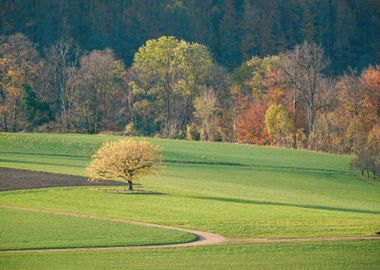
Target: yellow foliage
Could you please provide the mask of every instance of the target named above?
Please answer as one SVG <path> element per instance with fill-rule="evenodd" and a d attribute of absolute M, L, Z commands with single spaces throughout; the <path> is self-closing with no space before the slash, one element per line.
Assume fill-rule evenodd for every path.
<path fill-rule="evenodd" d="M 91 180 L 109 180 L 130 181 L 137 180 L 148 174 L 159 172 L 163 166 L 162 148 L 152 144 L 145 140 L 140 141 L 129 139 L 123 139 L 123 140 L 104 143 L 98 151 L 93 155 L 91 163 L 86 167 L 86 172 L 90 179 Z"/>
<path fill-rule="evenodd" d="M 7 86 L 9 87 L 5 87 L 5 91 L 6 90 L 8 95 L 11 96 L 19 96 L 21 95 L 21 91 L 19 87 L 16 87 L 12 85 Z"/>

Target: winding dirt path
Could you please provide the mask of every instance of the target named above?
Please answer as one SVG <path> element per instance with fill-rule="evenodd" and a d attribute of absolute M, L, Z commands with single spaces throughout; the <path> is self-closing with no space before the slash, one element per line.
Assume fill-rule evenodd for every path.
<path fill-rule="evenodd" d="M 19 250 L 0 251 L 0 253 L 33 252 L 48 252 L 71 251 L 80 251 L 101 250 L 134 249 L 162 248 L 175 247 L 184 247 L 206 245 L 210 245 L 227 243 L 231 241 L 223 236 L 216 234 L 207 232 L 188 229 L 177 227 L 134 221 L 124 219 L 120 219 L 103 217 L 92 215 L 81 214 L 69 212 L 60 211 L 44 209 L 40 209 L 20 207 L 14 206 L 0 205 L 0 208 L 19 210 L 44 213 L 67 216 L 74 217 L 107 221 L 131 224 L 157 228 L 175 230 L 183 232 L 190 233 L 197 236 L 199 238 L 192 242 L 172 244 L 154 245 L 129 246 L 107 247 L 99 247 L 77 248 L 65 248 L 43 249 Z"/>
<path fill-rule="evenodd" d="M 0 254 L 9 253 L 31 253 L 54 252 L 77 251 L 90 251 L 113 250 L 145 249 L 167 248 L 196 246 L 241 243 L 261 244 L 262 243 L 283 243 L 300 242 L 323 241 L 339 241 L 362 240 L 380 240 L 380 235 L 364 236 L 350 236 L 334 237 L 302 238 L 279 238 L 271 239 L 267 238 L 245 239 L 227 238 L 221 235 L 207 232 L 194 230 L 178 227 L 141 222 L 133 221 L 122 219 L 111 218 L 61 211 L 42 209 L 29 208 L 4 205 L 0 205 L 0 208 L 20 210 L 32 212 L 36 212 L 82 218 L 102 220 L 116 222 L 138 225 L 158 228 L 175 230 L 190 233 L 199 236 L 197 240 L 192 242 L 172 244 L 153 245 L 131 246 L 104 247 L 70 248 L 37 249 L 25 250 L 16 250 L 0 251 Z"/>

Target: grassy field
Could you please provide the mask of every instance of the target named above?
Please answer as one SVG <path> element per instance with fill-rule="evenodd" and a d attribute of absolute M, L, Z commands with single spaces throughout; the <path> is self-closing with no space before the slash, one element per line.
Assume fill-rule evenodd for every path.
<path fill-rule="evenodd" d="M 25 249 L 63 248 L 76 247 L 122 246 L 131 245 L 140 245 L 170 243 L 188 242 L 194 240 L 196 236 L 176 231 L 134 225 L 101 220 L 87 219 L 40 213 L 9 209 L 0 209 L 0 216 L 2 220 L 0 223 L 0 250 Z"/>
<path fill-rule="evenodd" d="M 380 230 L 380 185 L 360 178 L 356 173 L 348 169 L 349 157 L 302 151 L 241 145 L 151 139 L 152 143 L 160 144 L 164 149 L 167 166 L 163 175 L 147 177 L 141 188 L 158 193 L 139 196 L 106 192 L 110 188 L 88 187 L 57 188 L 46 190 L 13 191 L 1 193 L 0 204 L 64 210 L 164 224 L 181 226 L 214 232 L 229 236 L 240 237 L 290 237 L 344 235 L 368 235 Z M 117 137 L 81 135 L 14 134 L 0 134 L 0 166 L 82 175 L 84 167 L 88 162 L 91 155 L 104 141 L 121 139 Z"/>
<path fill-rule="evenodd" d="M 318 270 L 325 269 L 355 269 L 359 270 L 368 269 L 379 269 L 380 259 L 378 255 L 380 251 L 379 241 L 358 241 L 354 242 L 324 242 L 289 244 L 236 245 L 166 249 L 119 251 L 85 252 L 45 253 L 21 254 L 6 254 L 0 256 L 0 269 L 7 269 L 84 269 L 129 269 L 148 270 L 152 269 L 167 270 L 183 269 L 190 270 L 209 270 L 232 269 L 236 270 L 269 269 L 289 270 L 300 269 Z"/>
<path fill-rule="evenodd" d="M 215 143 L 205 143 L 159 139 L 148 139 L 163 147 L 166 161 L 166 170 L 159 176 L 149 176 L 138 186 L 152 194 L 136 195 L 114 192 L 124 188 L 94 187 L 73 187 L 4 192 L 0 193 L 0 204 L 67 211 L 102 216 L 178 226 L 218 233 L 226 236 L 246 238 L 316 237 L 323 236 L 371 235 L 380 230 L 380 184 L 363 178 L 347 166 L 351 157 L 277 148 Z M 98 255 L 90 252 L 83 254 L 84 266 L 93 269 L 93 258 L 104 258 L 104 263 L 113 261 L 115 268 L 123 263 L 140 263 L 138 269 L 152 269 L 153 261 L 156 269 L 177 269 L 186 262 L 194 262 L 194 269 L 220 269 L 220 265 L 230 265 L 235 269 L 252 269 L 251 265 L 266 268 L 290 269 L 296 263 L 300 263 L 298 268 L 319 269 L 331 264 L 330 269 L 340 269 L 350 265 L 354 269 L 370 269 L 379 263 L 376 258 L 380 245 L 377 241 L 362 242 L 242 245 L 173 249 L 149 251 L 102 252 Z M 12 134 L 0 134 L 0 166 L 78 175 L 82 175 L 92 153 L 106 140 L 117 140 L 121 137 L 90 135 Z M 70 259 L 73 263 L 70 268 L 79 260 L 78 253 L 63 254 L 2 255 L 0 261 L 5 265 L 12 265 L 21 269 L 29 264 L 38 266 L 41 260 L 61 262 Z M 319 261 L 314 257 L 322 254 L 324 259 Z M 147 254 L 151 254 L 148 260 L 142 260 Z M 172 268 L 162 267 L 169 262 Z M 207 254 L 209 260 L 201 260 Z M 311 267 L 303 267 L 311 262 Z M 278 251 L 274 257 L 273 250 Z"/>

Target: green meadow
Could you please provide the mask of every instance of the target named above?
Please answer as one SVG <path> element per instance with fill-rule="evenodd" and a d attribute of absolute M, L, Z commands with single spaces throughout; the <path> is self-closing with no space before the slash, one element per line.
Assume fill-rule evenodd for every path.
<path fill-rule="evenodd" d="M 127 219 L 207 231 L 235 238 L 269 238 L 373 235 L 380 230 L 380 184 L 362 177 L 348 166 L 350 157 L 346 156 L 279 148 L 232 144 L 194 142 L 152 138 L 146 139 L 163 147 L 166 164 L 165 170 L 159 175 L 152 175 L 145 178 L 136 187 L 147 192 L 143 194 L 127 194 L 124 187 L 69 187 L 0 192 L 0 205 L 4 205 L 65 211 L 102 217 Z M 124 263 L 136 265 L 130 269 L 183 269 L 185 264 L 191 264 L 188 269 L 221 269 L 229 267 L 233 269 L 295 269 L 343 269 L 375 269 L 379 264 L 378 254 L 380 249 L 380 241 L 358 241 L 273 244 L 240 244 L 154 250 L 108 251 L 76 252 L 34 254 L 0 254 L 0 264 L 13 269 L 39 269 L 47 267 L 52 263 L 54 269 L 73 269 L 80 263 L 83 269 L 123 268 Z M 44 214 L 29 214 L 14 210 L 0 210 L 1 249 L 11 249 L 86 246 L 140 245 L 189 241 L 195 236 L 170 230 L 155 229 L 138 226 Z M 0 166 L 29 170 L 42 171 L 76 175 L 84 175 L 84 169 L 94 151 L 105 141 L 122 139 L 116 136 L 60 134 L 16 134 L 0 133 Z M 27 231 L 34 231 L 33 235 L 28 235 Z"/>
<path fill-rule="evenodd" d="M 359 270 L 368 269 L 379 269 L 380 260 L 378 255 L 380 251 L 379 241 L 338 242 L 324 242 L 289 244 L 229 245 L 163 249 L 118 251 L 85 251 L 54 253 L 5 254 L 0 256 L 0 268 L 9 269 L 58 269 L 92 269 L 96 270 L 105 269 L 148 269 L 171 270 L 184 269 L 209 270 L 232 269 L 236 270 L 269 269 L 287 270 L 302 269 L 320 270 L 325 269 L 355 269 Z"/>
<path fill-rule="evenodd" d="M 188 242 L 196 239 L 196 237 L 188 234 L 170 230 L 165 230 L 154 228 L 94 219 L 88 219 L 41 213 L 10 209 L 0 209 L 0 214 L 2 221 L 0 224 L 0 250 L 31 249 L 63 248 L 82 247 L 122 246 Z"/>

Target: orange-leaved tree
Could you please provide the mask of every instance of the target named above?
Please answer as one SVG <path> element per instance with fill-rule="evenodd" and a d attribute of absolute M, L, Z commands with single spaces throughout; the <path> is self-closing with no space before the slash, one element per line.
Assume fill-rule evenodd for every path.
<path fill-rule="evenodd" d="M 152 144 L 144 140 L 140 141 L 127 138 L 119 141 L 105 142 L 97 152 L 93 155 L 91 163 L 87 166 L 86 171 L 90 181 L 99 180 L 109 180 L 124 181 L 128 183 L 128 190 L 133 190 L 133 181 L 137 180 L 146 175 L 159 172 L 163 166 L 162 148 Z"/>
<path fill-rule="evenodd" d="M 236 137 L 238 142 L 258 144 L 261 145 L 265 145 L 270 143 L 270 137 L 267 131 L 265 124 L 265 114 L 267 110 L 267 106 L 260 104 L 252 104 L 247 111 L 239 115 L 236 122 Z"/>

